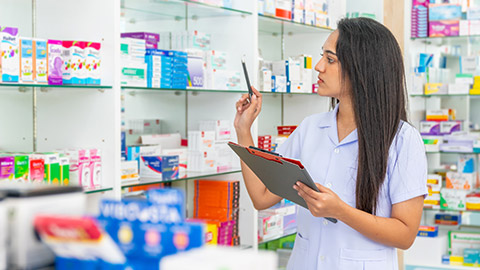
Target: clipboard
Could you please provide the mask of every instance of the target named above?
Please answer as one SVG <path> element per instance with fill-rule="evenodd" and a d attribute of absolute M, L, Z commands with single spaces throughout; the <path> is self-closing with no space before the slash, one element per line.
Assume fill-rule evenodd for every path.
<path fill-rule="evenodd" d="M 304 200 L 293 187 L 297 181 L 300 181 L 315 191 L 320 192 L 312 179 L 300 161 L 283 157 L 277 154 L 253 147 L 247 148 L 229 141 L 228 145 L 240 158 L 257 176 L 265 185 L 269 191 L 276 195 L 294 202 L 299 205 L 307 209 L 308 209 L 307 203 Z M 336 224 L 336 219 L 327 217 L 326 219 Z"/>

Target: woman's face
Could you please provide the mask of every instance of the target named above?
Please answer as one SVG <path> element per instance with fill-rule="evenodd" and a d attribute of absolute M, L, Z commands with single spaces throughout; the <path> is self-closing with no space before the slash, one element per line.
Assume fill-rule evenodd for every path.
<path fill-rule="evenodd" d="M 341 100 L 343 95 L 345 95 L 345 91 L 342 91 L 341 67 L 336 54 L 336 45 L 338 37 L 338 31 L 334 31 L 327 39 L 323 46 L 323 51 L 322 56 L 318 63 L 316 64 L 315 69 L 318 73 L 318 94 L 321 96 L 333 97 Z"/>

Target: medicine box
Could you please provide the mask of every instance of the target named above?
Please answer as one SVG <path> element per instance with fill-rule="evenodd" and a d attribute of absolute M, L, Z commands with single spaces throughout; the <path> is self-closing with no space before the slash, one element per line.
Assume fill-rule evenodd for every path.
<path fill-rule="evenodd" d="M 473 185 L 474 177 L 477 177 L 472 173 L 463 173 L 451 172 L 447 172 L 446 177 L 446 188 L 453 189 L 458 189 L 469 190 L 473 189 Z"/>
<path fill-rule="evenodd" d="M 122 182 L 134 181 L 139 179 L 139 164 L 137 160 L 133 160 L 131 161 L 122 161 L 121 164 L 121 178 Z"/>
<path fill-rule="evenodd" d="M 8 180 L 10 181 L 14 180 L 15 174 L 14 170 L 15 166 L 15 160 L 13 156 L 0 156 L 0 181 L 4 180 Z"/>
<path fill-rule="evenodd" d="M 188 168 L 187 162 L 188 160 L 187 155 L 188 151 L 186 146 L 182 148 L 170 149 L 166 149 L 162 150 L 162 155 L 167 156 L 178 156 L 179 158 L 178 164 L 179 170 L 179 174 L 178 178 L 181 178 L 186 176 L 186 172 Z"/>
<path fill-rule="evenodd" d="M 34 82 L 35 76 L 34 64 L 35 54 L 35 47 L 33 40 L 30 38 L 21 38 L 20 41 L 20 82 L 26 83 L 30 83 Z"/>
<path fill-rule="evenodd" d="M 442 188 L 440 194 L 440 207 L 441 209 L 460 210 L 466 210 L 466 197 L 468 190 Z"/>
<path fill-rule="evenodd" d="M 19 44 L 18 29 L 11 27 L 0 27 L 0 42 L 1 72 L 1 81 L 6 82 L 18 82 L 20 75 L 20 57 Z"/>
<path fill-rule="evenodd" d="M 36 159 L 32 156 L 34 155 L 29 155 L 29 182 L 36 183 L 42 183 L 44 180 L 44 167 L 45 167 L 43 159 Z"/>
<path fill-rule="evenodd" d="M 48 83 L 48 70 L 47 47 L 47 41 L 45 40 L 38 39 L 34 39 L 34 46 L 35 50 L 34 57 L 35 82 L 40 84 L 44 84 Z"/>
<path fill-rule="evenodd" d="M 144 178 L 165 180 L 169 180 L 178 179 L 179 171 L 179 156 L 141 156 L 139 163 L 140 163 L 140 177 Z"/>
<path fill-rule="evenodd" d="M 14 172 L 15 170 L 15 181 L 20 182 L 28 182 L 29 180 L 29 159 L 28 155 L 14 155 L 15 167 Z"/>
<path fill-rule="evenodd" d="M 436 121 L 420 121 L 420 131 L 421 135 L 440 135 L 440 122 Z"/>
<path fill-rule="evenodd" d="M 59 85 L 63 84 L 63 80 L 62 76 L 63 76 L 62 68 L 63 64 L 62 51 L 63 47 L 62 46 L 62 41 L 56 40 L 48 40 L 47 45 L 47 50 L 48 72 L 48 84 L 53 85 Z"/>

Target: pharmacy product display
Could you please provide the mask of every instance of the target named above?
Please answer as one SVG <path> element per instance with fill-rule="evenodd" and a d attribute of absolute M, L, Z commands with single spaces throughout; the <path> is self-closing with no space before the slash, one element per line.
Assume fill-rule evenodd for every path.
<path fill-rule="evenodd" d="M 292 21 L 298 23 L 322 27 L 331 27 L 331 20 L 334 19 L 329 16 L 329 2 L 325 0 L 258 0 L 258 12 L 260 15 L 269 16 Z"/>
<path fill-rule="evenodd" d="M 412 13 L 411 20 L 412 26 L 411 33 L 411 37 L 419 38 L 426 37 L 438 37 L 461 36 L 480 35 L 480 8 L 466 1 L 451 1 L 446 3 L 443 1 L 432 1 L 417 0 L 412 3 Z"/>
<path fill-rule="evenodd" d="M 2 59 L 0 62 L 0 69 L 1 73 L 0 82 L 9 83 L 41 84 L 58 85 L 64 84 L 73 85 L 101 85 L 101 43 L 84 41 L 66 41 L 23 37 L 19 37 L 19 32 L 18 28 L 12 27 L 0 27 L 0 54 Z"/>
<path fill-rule="evenodd" d="M 96 189 L 102 187 L 102 157 L 100 149 L 69 149 L 54 152 L 40 153 L 0 153 L 0 181 L 7 181 L 27 183 L 40 183 L 56 185 L 75 185 L 80 186 L 86 189 Z"/>
<path fill-rule="evenodd" d="M 238 70 L 231 70 L 227 68 L 231 61 L 230 56 L 227 52 L 212 50 L 211 45 L 211 35 L 196 30 L 191 31 L 152 33 L 142 32 L 122 33 L 121 45 L 122 61 L 122 86 L 173 89 L 207 89 L 230 90 L 240 90 L 240 74 Z"/>
<path fill-rule="evenodd" d="M 411 249 L 405 252 L 405 263 L 408 269 L 417 269 L 428 266 L 438 270 L 444 267 L 468 269 L 469 266 L 478 266 L 478 240 L 471 226 L 480 224 L 477 199 L 479 187 L 478 178 L 478 156 L 480 141 L 478 131 L 478 121 L 474 113 L 479 109 L 476 99 L 479 86 L 478 48 L 475 44 L 475 32 L 470 32 L 469 25 L 475 25 L 474 12 L 478 7 L 477 3 L 462 1 L 450 1 L 446 4 L 439 1 L 411 1 L 412 5 L 411 22 L 410 63 L 409 91 L 413 114 L 418 113 L 414 123 L 420 132 L 424 141 L 429 165 L 427 183 L 429 192 L 424 201 L 425 206 L 421 226 L 416 240 Z"/>
<path fill-rule="evenodd" d="M 312 69 L 312 57 L 307 55 L 300 55 L 302 56 L 292 57 L 287 60 L 277 61 L 269 62 L 271 61 L 263 61 L 259 75 L 259 90 L 266 92 L 291 93 L 314 93 L 316 92 L 312 77 L 313 76 Z"/>

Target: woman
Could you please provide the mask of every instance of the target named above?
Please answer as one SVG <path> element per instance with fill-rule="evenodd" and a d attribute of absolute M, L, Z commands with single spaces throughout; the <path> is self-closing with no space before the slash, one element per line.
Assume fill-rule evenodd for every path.
<path fill-rule="evenodd" d="M 287 269 L 338 269 L 343 270 L 370 269 L 389 270 L 398 268 L 395 248 L 406 249 L 412 245 L 417 233 L 422 213 L 424 196 L 426 192 L 427 166 L 423 142 L 418 132 L 406 120 L 406 102 L 404 69 L 401 51 L 394 37 L 388 29 L 376 21 L 365 18 L 341 19 L 336 30 L 329 36 L 323 47 L 322 57 L 315 67 L 318 74 L 318 95 L 333 97 L 335 107 L 333 111 L 313 115 L 306 118 L 278 150 L 283 156 L 298 159 L 303 163 L 314 180 L 320 192 L 315 191 L 298 182 L 294 187 L 307 203 L 308 209 L 300 207 L 297 217 L 297 235 L 293 251 Z M 235 123 L 239 144 L 246 146 L 253 145 L 250 127 L 261 110 L 262 96 L 256 89 L 250 103 L 246 102 L 248 95 L 244 95 L 237 103 Z M 281 198 L 271 193 L 248 167 L 242 163 L 242 171 L 247 189 L 256 209 L 266 209 L 279 202 Z M 336 218 L 339 222 L 335 224 L 328 221 L 324 217 Z"/>

